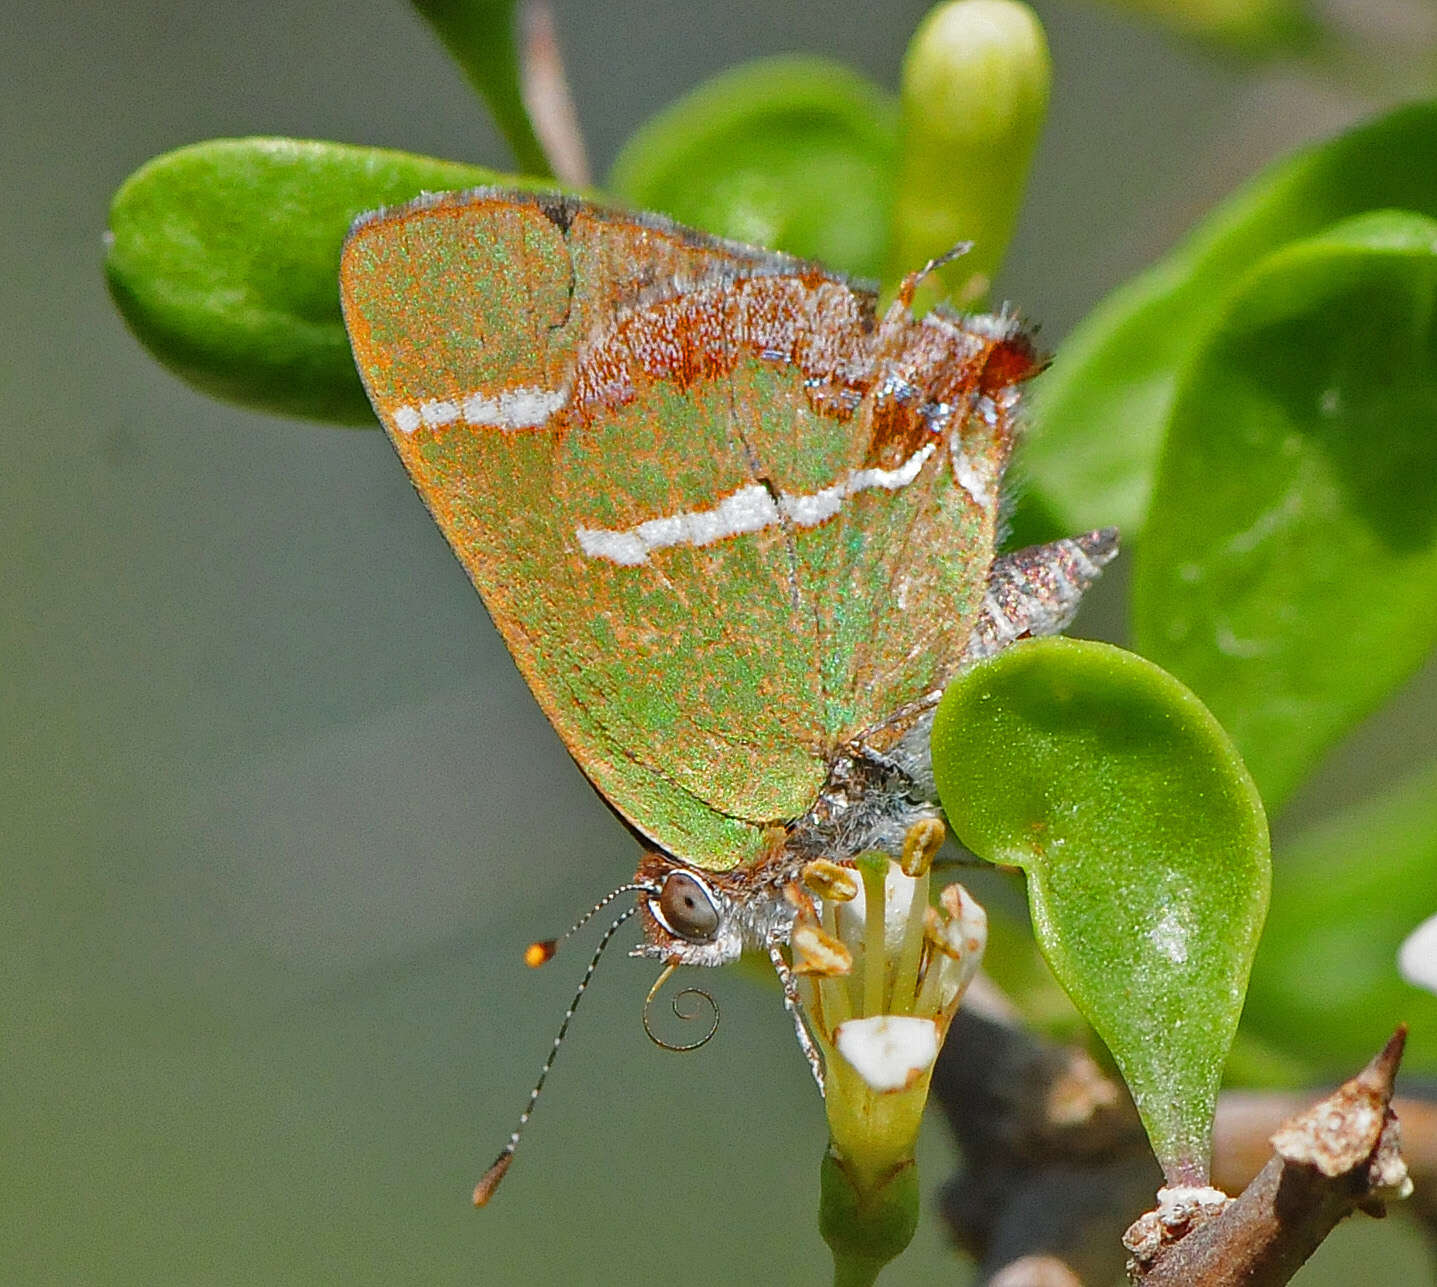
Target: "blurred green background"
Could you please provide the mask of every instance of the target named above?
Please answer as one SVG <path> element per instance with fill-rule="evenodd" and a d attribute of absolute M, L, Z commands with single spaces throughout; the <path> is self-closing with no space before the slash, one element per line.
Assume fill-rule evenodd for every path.
<path fill-rule="evenodd" d="M 128 173 L 155 153 L 210 136 L 277 133 L 371 143 L 506 167 L 508 159 L 454 65 L 399 0 L 221 5 L 131 3 L 25 7 L 0 20 L 0 297 L 6 321 L 0 387 L 7 446 L 0 469 L 0 626 L 3 1074 L 0 1078 L 0 1281 L 12 1283 L 273 1283 L 826 1282 L 830 1264 L 814 1223 L 823 1113 L 776 997 L 737 973 L 708 979 L 724 1010 L 719 1038 L 697 1056 L 660 1053 L 641 1033 L 638 1008 L 654 970 L 613 953 L 586 1001 L 510 1179 L 489 1211 L 470 1210 L 468 1190 L 508 1133 L 583 965 L 582 948 L 535 975 L 519 954 L 632 872 L 635 848 L 567 759 L 381 434 L 272 421 L 211 402 L 164 373 L 128 335 L 106 297 L 99 265 L 107 199 Z M 1052 346 L 1106 289 L 1156 256 L 1220 196 L 1271 158 L 1387 104 L 1385 86 L 1358 92 L 1307 70 L 1228 63 L 1105 8 L 1038 2 L 1056 61 L 1053 106 L 1019 232 L 995 295 L 1017 301 Z M 561 0 L 556 7 L 580 114 L 600 173 L 633 127 L 705 76 L 757 54 L 800 50 L 839 57 L 889 86 L 926 0 L 680 5 L 652 0 Z M 1283 820 L 1285 833 L 1437 753 L 1437 669 L 1428 666 L 1396 706 L 1341 749 Z M 1339 1284 L 1379 1257 L 1386 1282 L 1422 1282 L 1428 1271 L 1411 1227 L 1395 1221 L 1345 1226 L 1297 1281 Z M 932 1217 L 884 1282 L 965 1281 Z M 1347 18 L 1368 26 L 1412 21 L 1419 4 L 1351 2 Z M 931 1190 L 956 1161 L 936 1126 L 919 1155 Z M 1086 633 L 1112 634 L 1120 576 L 1081 623 Z"/>

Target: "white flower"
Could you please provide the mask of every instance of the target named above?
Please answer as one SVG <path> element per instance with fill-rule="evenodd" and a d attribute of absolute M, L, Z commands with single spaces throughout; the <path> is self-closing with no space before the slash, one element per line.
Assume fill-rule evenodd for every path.
<path fill-rule="evenodd" d="M 986 942 L 986 914 L 959 884 L 941 890 L 937 907 L 930 905 L 930 865 L 944 835 L 942 823 L 928 819 L 909 830 L 901 863 L 877 853 L 861 855 L 851 867 L 820 860 L 805 867 L 790 944 L 805 1021 L 822 1055 L 826 1074 L 825 1101 L 834 1147 L 845 1160 L 875 1174 L 910 1158 L 934 1063 L 964 993 L 978 969 Z"/>

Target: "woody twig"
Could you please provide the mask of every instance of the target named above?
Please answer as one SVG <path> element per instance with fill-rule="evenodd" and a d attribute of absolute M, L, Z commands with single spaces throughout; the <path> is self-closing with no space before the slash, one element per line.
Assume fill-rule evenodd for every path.
<path fill-rule="evenodd" d="M 1396 1116 L 1391 1107 L 1394 1081 L 1405 1041 L 1405 1029 L 1399 1028 L 1380 1053 L 1357 1075 L 1327 1097 L 1282 1125 L 1271 1139 L 1273 1155 L 1243 1192 L 1217 1215 L 1186 1230 L 1170 1230 L 1155 1212 L 1141 1218 L 1124 1237 L 1135 1258 L 1135 1280 L 1147 1287 L 1277 1287 L 1288 1280 L 1342 1218 L 1356 1210 L 1383 1215 L 1386 1201 L 1407 1196 L 1413 1187 L 1402 1155 Z"/>
<path fill-rule="evenodd" d="M 525 108 L 557 178 L 562 182 L 578 188 L 591 183 L 591 174 L 581 130 L 562 61 L 552 9 L 547 0 L 527 0 L 520 8 L 520 52 L 521 90 Z"/>
<path fill-rule="evenodd" d="M 932 1084 L 963 1150 L 965 1169 L 942 1193 L 943 1210 L 956 1241 L 979 1261 L 979 1282 L 995 1287 L 1068 1287 L 1113 1281 L 1123 1266 L 1124 1252 L 1115 1235 L 1134 1211 L 1148 1204 L 1161 1177 L 1126 1091 L 1079 1050 L 1042 1041 L 1028 1032 L 1000 994 L 986 983 L 971 992 Z M 1303 1096 L 1241 1093 L 1222 1097 L 1215 1136 L 1214 1182 L 1243 1194 L 1212 1220 L 1164 1229 L 1154 1216 L 1134 1227 L 1134 1240 L 1148 1254 L 1134 1269 L 1144 1287 L 1221 1287 L 1239 1283 L 1284 1284 L 1338 1221 L 1355 1209 L 1379 1214 L 1382 1204 L 1410 1189 L 1393 1116 L 1392 1083 L 1403 1045 L 1400 1032 L 1363 1072 L 1316 1105 Z M 1437 1108 L 1420 1101 L 1397 1101 L 1411 1113 L 1417 1180 L 1437 1172 Z"/>
<path fill-rule="evenodd" d="M 1125 1087 L 1104 1073 L 1083 1050 L 1043 1041 L 1027 1030 L 992 984 L 981 974 L 971 987 L 933 1077 L 931 1096 L 942 1106 L 965 1158 L 963 1170 L 941 1193 L 942 1210 L 955 1241 L 980 1263 L 978 1282 L 995 1287 L 1072 1287 L 1084 1283 L 1109 1283 L 1119 1276 L 1126 1256 L 1116 1234 L 1150 1198 L 1162 1178 Z"/>

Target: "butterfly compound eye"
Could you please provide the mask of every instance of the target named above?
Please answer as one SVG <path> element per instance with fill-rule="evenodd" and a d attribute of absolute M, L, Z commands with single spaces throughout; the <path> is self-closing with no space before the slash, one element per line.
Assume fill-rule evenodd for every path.
<path fill-rule="evenodd" d="M 658 908 L 664 925 L 678 936 L 692 942 L 706 942 L 713 939 L 719 928 L 719 914 L 712 895 L 704 885 L 692 876 L 682 872 L 672 872 L 665 880 L 658 899 Z"/>

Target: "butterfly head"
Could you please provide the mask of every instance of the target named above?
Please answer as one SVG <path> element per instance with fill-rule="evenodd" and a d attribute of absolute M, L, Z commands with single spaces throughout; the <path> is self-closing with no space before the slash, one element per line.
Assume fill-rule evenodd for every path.
<path fill-rule="evenodd" d="M 641 861 L 635 883 L 646 888 L 640 895 L 640 913 L 647 940 L 635 950 L 634 955 L 689 965 L 717 966 L 737 960 L 745 948 L 762 947 L 774 929 L 783 929 L 793 916 L 786 904 L 750 887 L 751 882 L 735 874 L 710 872 L 684 864 L 664 854 L 651 852 Z"/>

